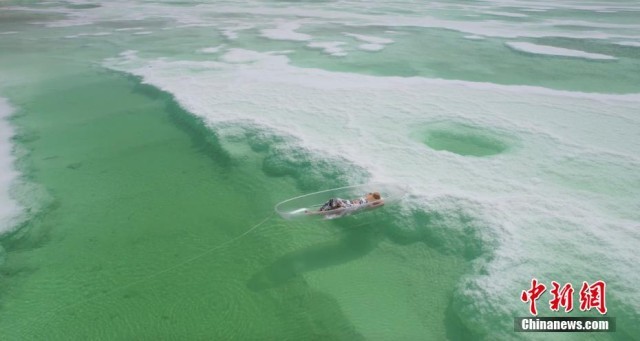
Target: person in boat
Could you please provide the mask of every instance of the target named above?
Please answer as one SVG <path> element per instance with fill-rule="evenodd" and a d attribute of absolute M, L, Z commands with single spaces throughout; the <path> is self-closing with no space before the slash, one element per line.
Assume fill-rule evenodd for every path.
<path fill-rule="evenodd" d="M 339 198 L 332 198 L 324 204 L 322 206 L 319 210 L 319 212 L 324 212 L 338 209 L 343 208 L 350 208 L 369 204 L 372 207 L 378 206 L 384 204 L 381 196 L 379 192 L 370 192 L 364 196 L 356 199 L 350 200 L 343 199 Z"/>

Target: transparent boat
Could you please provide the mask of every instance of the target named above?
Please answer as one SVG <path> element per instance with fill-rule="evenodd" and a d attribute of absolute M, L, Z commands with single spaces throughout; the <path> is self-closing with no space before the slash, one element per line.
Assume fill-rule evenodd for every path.
<path fill-rule="evenodd" d="M 399 185 L 384 183 L 372 183 L 370 184 L 365 184 L 331 189 L 312 193 L 288 199 L 277 204 L 275 207 L 276 212 L 284 219 L 311 218 L 334 219 L 386 206 L 398 202 L 407 192 L 405 188 Z M 350 200 L 356 199 L 364 196 L 368 193 L 379 192 L 382 199 L 360 205 L 354 205 L 350 207 L 324 211 L 318 211 L 326 202 L 333 198 L 338 198 Z"/>

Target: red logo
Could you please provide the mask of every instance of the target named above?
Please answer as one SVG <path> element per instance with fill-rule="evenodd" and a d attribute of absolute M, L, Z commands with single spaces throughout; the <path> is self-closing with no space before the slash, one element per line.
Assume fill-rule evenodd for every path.
<path fill-rule="evenodd" d="M 565 307 L 565 312 L 570 312 L 573 308 L 573 294 L 574 290 L 571 284 L 567 283 L 560 289 L 559 283 L 552 281 L 553 290 L 550 291 L 554 298 L 549 302 L 551 311 L 558 311 L 560 306 Z"/>
<path fill-rule="evenodd" d="M 606 284 L 603 280 L 599 280 L 590 285 L 586 282 L 583 282 L 580 292 L 580 311 L 588 311 L 594 308 L 601 314 L 605 315 L 607 311 L 605 298 Z M 553 296 L 549 303 L 550 310 L 555 311 L 559 311 L 561 307 L 564 307 L 564 311 L 568 313 L 573 310 L 573 298 L 574 290 L 571 283 L 566 283 L 563 287 L 555 281 L 551 282 L 552 287 L 549 293 Z M 546 286 L 538 282 L 536 278 L 532 278 L 530 289 L 522 291 L 520 298 L 522 302 L 529 303 L 529 310 L 532 315 L 537 316 L 537 311 L 536 302 L 546 290 Z"/>
<path fill-rule="evenodd" d="M 587 282 L 584 282 L 580 291 L 580 310 L 585 311 L 591 310 L 592 308 L 596 308 L 601 314 L 605 314 L 607 311 L 605 300 L 605 296 L 606 282 L 600 280 L 589 286 Z"/>
<path fill-rule="evenodd" d="M 522 291 L 521 296 L 521 300 L 526 303 L 526 302 L 530 302 L 530 313 L 535 316 L 537 315 L 536 301 L 542 293 L 546 290 L 546 286 L 543 284 L 538 284 L 537 279 L 533 278 L 531 284 L 531 289 L 526 291 Z"/>

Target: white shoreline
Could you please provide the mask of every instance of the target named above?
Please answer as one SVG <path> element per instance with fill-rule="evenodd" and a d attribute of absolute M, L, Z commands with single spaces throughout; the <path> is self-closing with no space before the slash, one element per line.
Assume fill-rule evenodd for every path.
<path fill-rule="evenodd" d="M 615 43 L 616 45 L 632 47 L 640 47 L 640 42 L 632 41 L 620 41 L 622 42 L 617 42 Z"/>
<path fill-rule="evenodd" d="M 8 231 L 14 228 L 16 220 L 22 212 L 22 208 L 16 200 L 11 195 L 11 189 L 19 175 L 14 166 L 15 158 L 13 154 L 13 146 L 10 139 L 14 136 L 14 132 L 7 119 L 14 111 L 6 99 L 0 97 L 0 234 Z"/>
<path fill-rule="evenodd" d="M 525 42 L 506 42 L 505 44 L 510 48 L 517 51 L 533 54 L 544 55 L 567 57 L 598 60 L 615 60 L 618 58 L 611 56 L 602 54 L 592 53 L 576 50 L 536 44 Z"/>

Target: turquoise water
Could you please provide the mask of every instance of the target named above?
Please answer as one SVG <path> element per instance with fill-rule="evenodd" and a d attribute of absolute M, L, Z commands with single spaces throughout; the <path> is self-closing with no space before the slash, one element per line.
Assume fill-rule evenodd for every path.
<path fill-rule="evenodd" d="M 637 231 L 640 222 L 639 119 L 640 24 L 635 19 L 640 8 L 633 2 L 474 3 L 244 2 L 53 2 L 3 2 L 0 7 L 0 116 L 5 118 L 0 156 L 0 205 L 0 338 L 9 340 L 72 339 L 350 339 L 384 340 L 533 339 L 538 335 L 513 332 L 513 317 L 527 315 L 527 306 L 518 299 L 534 276 L 546 283 L 606 280 L 609 314 L 617 319 L 617 333 L 588 334 L 587 338 L 626 340 L 639 334 Z M 283 220 L 272 209 L 280 201 L 308 192 L 376 180 L 409 188 L 404 202 L 335 221 Z M 583 339 L 581 334 L 546 334 L 555 339 Z M 543 299 L 538 306 L 542 316 L 564 315 L 550 312 Z M 571 314 L 597 317 L 596 313 L 575 311 Z"/>

